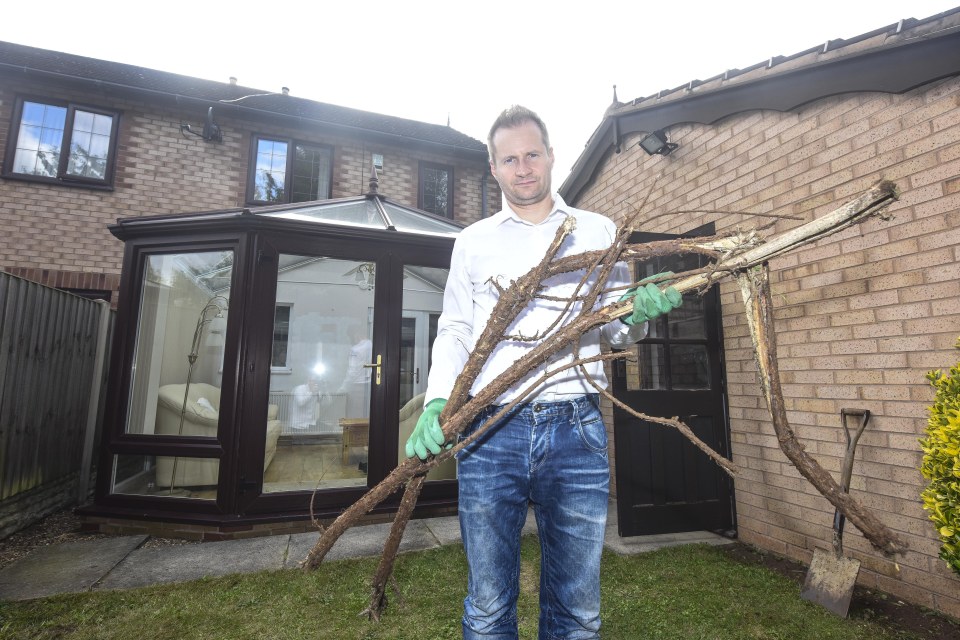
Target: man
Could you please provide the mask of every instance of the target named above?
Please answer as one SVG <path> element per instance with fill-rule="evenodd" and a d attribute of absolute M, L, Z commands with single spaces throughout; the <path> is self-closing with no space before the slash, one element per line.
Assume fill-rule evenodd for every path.
<path fill-rule="evenodd" d="M 516 606 L 520 563 L 520 535 L 529 504 L 533 504 L 542 549 L 539 633 L 541 640 L 599 638 L 599 570 L 608 504 L 609 474 L 606 431 L 598 407 L 598 394 L 576 367 L 550 378 L 522 405 L 458 455 L 459 519 L 469 566 L 468 587 L 462 623 L 464 639 L 517 640 Z M 616 226 L 604 216 L 570 207 L 550 189 L 554 158 L 545 125 L 533 111 L 516 105 L 500 114 L 487 137 L 491 169 L 509 205 L 502 211 L 463 230 L 455 243 L 429 374 L 425 410 L 407 444 L 407 454 L 422 458 L 441 452 L 444 441 L 437 419 L 457 379 L 499 296 L 491 278 L 504 287 L 541 261 L 560 224 L 568 215 L 577 218 L 576 230 L 565 240 L 559 256 L 609 248 L 616 234 Z M 483 388 L 539 342 L 537 337 L 563 313 L 568 320 L 578 309 L 564 309 L 583 273 L 566 273 L 546 280 L 547 290 L 519 315 L 507 332 L 513 337 L 499 343 L 473 385 L 472 394 Z M 586 357 L 600 353 L 600 333 L 613 347 L 629 345 L 646 335 L 646 320 L 680 305 L 681 297 L 674 289 L 665 295 L 652 285 L 621 297 L 634 296 L 634 313 L 581 337 L 579 356 Z M 460 437 L 466 437 L 547 370 L 556 369 L 573 360 L 573 348 L 560 353 L 498 398 L 496 404 L 482 411 Z M 630 281 L 625 264 L 619 266 L 607 287 L 626 286 Z M 607 385 L 601 362 L 584 365 L 599 385 Z M 607 295 L 601 304 L 615 301 L 620 292 Z"/>

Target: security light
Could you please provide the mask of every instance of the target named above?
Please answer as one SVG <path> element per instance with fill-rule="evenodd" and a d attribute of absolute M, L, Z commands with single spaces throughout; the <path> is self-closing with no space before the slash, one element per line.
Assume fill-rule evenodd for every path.
<path fill-rule="evenodd" d="M 679 146 L 675 143 L 669 143 L 664 130 L 660 129 L 649 134 L 640 141 L 639 146 L 650 155 L 660 154 L 666 156 Z"/>

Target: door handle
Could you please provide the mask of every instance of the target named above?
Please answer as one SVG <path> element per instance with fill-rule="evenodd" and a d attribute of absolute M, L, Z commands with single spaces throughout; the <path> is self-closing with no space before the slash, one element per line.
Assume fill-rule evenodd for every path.
<path fill-rule="evenodd" d="M 419 384 L 420 378 L 420 369 L 421 368 L 417 367 L 414 374 L 415 382 L 417 384 Z"/>
<path fill-rule="evenodd" d="M 367 364 L 361 365 L 365 368 L 375 368 L 375 384 L 379 386 L 381 383 L 381 372 L 382 358 L 379 353 L 376 358 L 376 362 L 372 364 Z"/>

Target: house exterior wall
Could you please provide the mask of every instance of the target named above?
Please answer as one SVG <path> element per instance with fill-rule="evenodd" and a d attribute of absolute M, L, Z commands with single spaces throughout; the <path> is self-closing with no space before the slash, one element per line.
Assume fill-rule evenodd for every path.
<path fill-rule="evenodd" d="M 960 579 L 937 557 L 940 544 L 918 496 L 926 484 L 919 471 L 922 454 L 917 440 L 923 435 L 933 391 L 924 376 L 931 369 L 948 369 L 960 356 L 955 347 L 960 328 L 960 78 L 935 82 L 901 95 L 856 93 L 822 99 L 789 112 L 757 111 L 741 113 L 710 125 L 686 124 L 670 128 L 669 138 L 681 146 L 670 156 L 648 156 L 637 145 L 640 135 L 624 139 L 621 154 L 609 154 L 575 204 L 621 221 L 650 194 L 638 228 L 651 232 L 682 233 L 713 220 L 719 232 L 771 222 L 745 213 L 799 216 L 802 220 L 780 219 L 769 233 L 779 233 L 834 210 L 884 178 L 895 181 L 903 194 L 888 210 L 893 220 L 873 219 L 778 258 L 770 264 L 780 368 L 790 424 L 809 453 L 838 479 L 845 446 L 840 420 L 841 408 L 867 409 L 873 415 L 857 449 L 850 492 L 910 545 L 903 557 L 886 558 L 849 525 L 845 531 L 845 553 L 862 561 L 859 582 L 960 618 Z M 733 281 L 720 283 L 733 458 L 741 470 L 735 481 L 739 539 L 748 543 L 808 563 L 815 548 L 830 548 L 833 508 L 795 469 L 780 450 L 760 389 L 740 293 Z"/>
<path fill-rule="evenodd" d="M 244 207 L 252 135 L 272 135 L 334 147 L 332 198 L 355 196 L 368 191 L 372 152 L 384 155 L 384 169 L 379 182 L 380 193 L 402 204 L 418 207 L 419 162 L 424 161 L 453 166 L 454 178 L 453 210 L 456 222 L 468 223 L 481 218 L 482 187 L 486 187 L 489 214 L 499 208 L 500 192 L 494 180 L 482 180 L 488 172 L 487 163 L 413 142 L 387 144 L 331 132 L 309 123 L 296 127 L 265 120 L 256 122 L 240 118 L 227 107 L 215 115 L 223 133 L 223 143 L 210 143 L 180 132 L 180 123 L 188 123 L 198 130 L 206 113 L 194 107 L 167 107 L 109 89 L 98 91 L 22 77 L 0 77 L 0 162 L 13 162 L 3 156 L 10 131 L 12 114 L 17 96 L 67 100 L 121 111 L 114 190 L 108 191 L 0 178 L 0 269 L 56 287 L 117 291 L 123 246 L 106 228 L 118 218 Z"/>

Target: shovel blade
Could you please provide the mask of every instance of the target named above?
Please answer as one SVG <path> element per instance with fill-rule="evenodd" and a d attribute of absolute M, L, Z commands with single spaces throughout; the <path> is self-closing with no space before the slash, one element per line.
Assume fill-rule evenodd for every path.
<path fill-rule="evenodd" d="M 814 553 L 801 594 L 803 599 L 819 604 L 839 616 L 846 618 L 860 566 L 860 561 L 837 555 L 831 551 L 817 549 Z"/>

